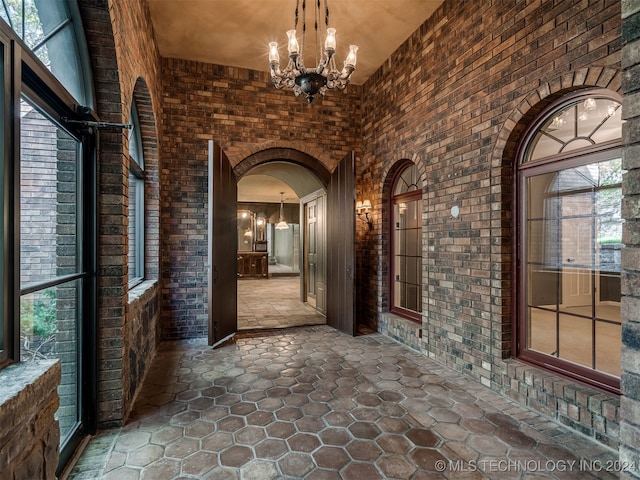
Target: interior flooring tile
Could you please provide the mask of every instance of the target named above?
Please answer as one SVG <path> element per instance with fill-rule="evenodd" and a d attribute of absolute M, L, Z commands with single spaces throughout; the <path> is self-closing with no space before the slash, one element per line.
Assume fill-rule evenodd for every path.
<path fill-rule="evenodd" d="M 211 350 L 204 339 L 162 343 L 125 427 L 101 432 L 91 440 L 68 476 L 69 480 L 92 479 L 154 479 L 253 480 L 494 479 L 529 478 L 576 479 L 617 478 L 614 474 L 593 467 L 618 460 L 618 453 L 580 435 L 377 333 L 350 337 L 324 325 L 240 334 L 222 347 Z"/>

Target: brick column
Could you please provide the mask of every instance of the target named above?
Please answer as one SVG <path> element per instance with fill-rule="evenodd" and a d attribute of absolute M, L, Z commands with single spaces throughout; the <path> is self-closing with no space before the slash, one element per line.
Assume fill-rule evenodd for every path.
<path fill-rule="evenodd" d="M 622 287 L 622 315 L 624 321 L 622 333 L 623 341 L 621 386 L 623 394 L 621 402 L 620 460 L 636 466 L 632 471 L 625 471 L 620 478 L 640 478 L 640 472 L 637 467 L 640 460 L 640 273 L 638 265 L 640 265 L 640 0 L 622 0 L 622 40 L 623 44 L 622 57 L 623 79 L 623 117 L 626 121 L 623 127 L 623 140 L 624 144 L 623 167 L 627 172 L 623 179 L 623 197 L 622 214 L 625 221 L 623 236 L 625 247 L 622 253 L 623 282 Z"/>

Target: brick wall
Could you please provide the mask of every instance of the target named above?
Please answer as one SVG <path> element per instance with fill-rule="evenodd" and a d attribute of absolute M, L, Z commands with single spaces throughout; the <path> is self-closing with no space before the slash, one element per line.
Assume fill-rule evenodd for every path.
<path fill-rule="evenodd" d="M 418 346 L 426 355 L 467 374 L 483 384 L 503 392 L 603 442 L 615 446 L 618 433 L 618 399 L 612 396 L 612 403 L 597 401 L 600 392 L 557 382 L 556 389 L 542 381 L 545 373 L 512 367 L 510 362 L 512 330 L 512 248 L 513 174 L 516 142 L 524 129 L 545 104 L 574 89 L 597 86 L 619 93 L 621 83 L 620 62 L 620 2 L 590 1 L 469 2 L 446 1 L 436 13 L 415 32 L 364 86 L 362 101 L 363 153 L 357 172 L 359 197 L 372 199 L 375 232 L 358 231 L 358 264 L 364 269 L 359 274 L 358 303 L 362 321 L 392 331 L 392 336 L 415 347 L 417 325 L 388 316 L 389 284 L 387 267 L 389 262 L 389 184 L 396 164 L 405 158 L 414 161 L 425 178 L 423 221 L 423 337 Z M 450 212 L 453 205 L 460 207 L 460 217 L 452 218 Z"/>
<path fill-rule="evenodd" d="M 245 172 L 247 162 L 252 162 L 252 155 L 269 149 L 299 151 L 313 157 L 331 172 L 347 151 L 360 150 L 359 111 L 360 88 L 351 85 L 343 92 L 330 92 L 322 99 L 318 98 L 311 106 L 302 98 L 296 98 L 291 91 L 277 91 L 271 84 L 266 63 L 263 72 L 168 58 L 162 60 L 163 101 L 161 147 L 163 153 L 161 233 L 162 245 L 162 335 L 165 340 L 207 336 L 207 141 L 212 139 L 220 144 L 237 171 Z"/>
<path fill-rule="evenodd" d="M 60 435 L 59 423 L 54 417 L 59 405 L 57 390 L 61 377 L 60 363 L 55 360 L 43 360 L 36 362 L 15 363 L 0 370 L 0 382 L 2 386 L 0 393 L 0 478 L 15 480 L 54 480 L 58 461 L 58 450 Z"/>
<path fill-rule="evenodd" d="M 623 181 L 623 216 L 625 220 L 623 238 L 626 247 L 623 251 L 622 266 L 624 270 L 622 285 L 622 310 L 626 322 L 623 329 L 623 345 L 622 362 L 623 372 L 621 380 L 624 397 L 621 404 L 621 415 L 622 419 L 620 431 L 621 442 L 620 455 L 621 461 L 632 463 L 637 466 L 640 461 L 640 0 L 624 0 L 622 4 L 622 39 L 623 43 L 622 60 L 623 77 L 622 88 L 624 94 L 623 109 L 623 118 L 627 120 L 623 127 L 623 139 L 626 146 L 623 155 L 623 166 L 627 171 Z M 622 474 L 620 478 L 640 478 L 637 468 Z"/>
<path fill-rule="evenodd" d="M 125 419 L 135 395 L 131 391 L 130 376 L 140 381 L 149 365 L 140 365 L 141 360 L 148 361 L 152 355 L 139 353 L 155 349 L 157 327 L 152 323 L 144 328 L 149 334 L 145 339 L 130 337 L 139 332 L 140 311 L 158 311 L 158 293 L 134 297 L 147 299 L 149 305 L 129 305 L 127 253 L 128 255 L 128 131 L 102 130 L 100 134 L 100 148 L 98 162 L 98 256 L 98 399 L 98 419 L 101 426 L 118 425 Z M 160 57 L 154 40 L 147 3 L 136 0 L 78 0 L 90 53 L 96 97 L 95 109 L 101 120 L 125 123 L 129 121 L 132 100 L 135 96 L 139 110 L 145 159 L 145 200 L 147 219 L 145 223 L 147 252 L 145 270 L 148 278 L 157 279 L 159 274 L 159 203 L 160 193 L 159 178 L 160 164 L 159 160 L 157 122 L 161 95 L 159 81 Z M 151 322 L 157 321 L 157 313 L 146 317 Z M 153 288 L 158 284 L 151 282 L 146 284 Z M 128 370 L 136 364 L 133 374 Z"/>

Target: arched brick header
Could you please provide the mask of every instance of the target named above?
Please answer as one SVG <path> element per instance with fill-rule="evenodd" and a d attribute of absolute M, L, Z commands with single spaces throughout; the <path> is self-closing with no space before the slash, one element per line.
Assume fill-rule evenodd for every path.
<path fill-rule="evenodd" d="M 591 67 L 581 69 L 577 71 L 543 83 L 535 90 L 529 93 L 512 112 L 509 117 L 504 123 L 500 131 L 492 153 L 491 162 L 492 168 L 503 166 L 511 166 L 517 143 L 526 127 L 545 107 L 558 98 L 565 94 L 579 89 L 600 88 L 606 89 L 619 93 L 621 86 L 621 74 L 619 70 L 607 67 Z"/>
<path fill-rule="evenodd" d="M 308 154 L 295 149 L 285 148 L 269 148 L 250 155 L 234 167 L 234 172 L 238 180 L 248 173 L 250 170 L 258 165 L 274 161 L 284 161 L 293 163 L 307 168 L 322 184 L 325 189 L 328 186 L 331 174 L 320 161 Z"/>

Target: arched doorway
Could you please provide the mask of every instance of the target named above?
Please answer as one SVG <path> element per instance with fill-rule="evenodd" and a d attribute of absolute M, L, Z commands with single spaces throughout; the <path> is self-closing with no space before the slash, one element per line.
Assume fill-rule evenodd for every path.
<path fill-rule="evenodd" d="M 304 166 L 284 160 L 273 160 L 255 166 L 238 180 L 237 248 L 238 270 L 238 330 L 275 328 L 326 323 L 326 189 L 319 179 Z"/>
<path fill-rule="evenodd" d="M 275 148 L 261 151 L 248 157 L 232 169 L 229 161 L 220 146 L 211 141 L 209 151 L 209 296 L 209 345 L 220 344 L 234 335 L 238 327 L 237 318 L 238 308 L 237 293 L 238 271 L 237 259 L 238 243 L 237 218 L 238 213 L 237 182 L 251 170 L 258 166 L 257 172 L 261 172 L 261 165 L 279 162 L 273 169 L 282 172 L 289 171 L 288 163 L 307 169 L 326 190 L 326 211 L 330 213 L 326 218 L 326 310 L 327 324 L 351 335 L 355 334 L 354 303 L 355 277 L 355 157 L 353 153 L 347 154 L 331 173 L 318 161 L 309 155 L 296 150 Z"/>

